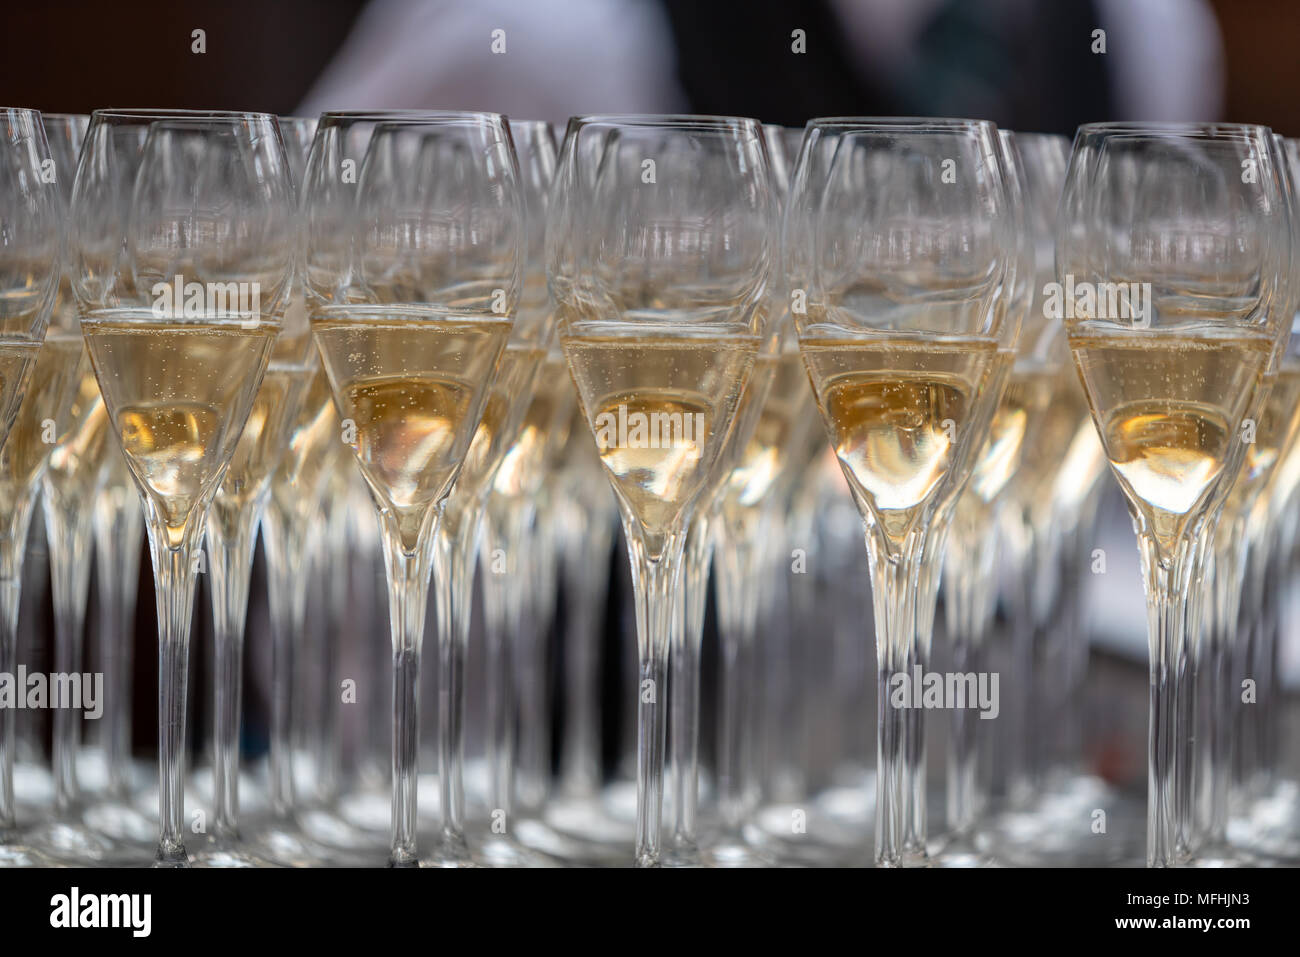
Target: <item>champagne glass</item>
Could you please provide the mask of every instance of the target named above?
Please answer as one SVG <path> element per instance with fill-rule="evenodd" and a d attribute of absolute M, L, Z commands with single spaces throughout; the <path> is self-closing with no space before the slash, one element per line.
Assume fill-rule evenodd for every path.
<path fill-rule="evenodd" d="M 292 184 L 276 119 L 266 114 L 225 112 L 105 110 L 92 114 L 73 191 L 69 231 L 72 285 L 81 315 L 82 328 L 112 432 L 126 457 L 143 504 L 155 573 L 159 624 L 159 836 L 157 866 L 189 866 L 183 838 L 186 695 L 189 635 L 200 541 L 209 504 L 217 491 L 254 402 L 278 332 L 292 270 Z"/>
<path fill-rule="evenodd" d="M 45 523 L 55 621 L 54 670 L 62 674 L 82 673 L 84 623 L 89 579 L 93 509 L 102 481 L 108 443 L 106 411 L 81 339 L 74 308 L 69 295 L 65 315 L 58 314 L 55 324 L 56 334 L 46 340 L 72 363 L 79 384 L 68 411 L 67 429 L 57 437 L 41 475 L 42 503 Z M 111 852 L 112 843 L 88 826 L 87 801 L 78 780 L 77 761 L 81 743 L 81 716 L 69 708 L 54 709 L 52 761 L 55 790 L 55 819 L 46 833 L 51 848 L 69 857 L 101 859 Z M 78 119 L 68 119 L 69 131 L 55 138 L 65 144 L 84 135 L 85 124 Z"/>
<path fill-rule="evenodd" d="M 293 287 L 269 363 L 206 519 L 206 541 L 213 621 L 214 710 L 212 728 L 212 824 L 203 849 L 195 853 L 195 862 L 218 867 L 262 866 L 269 863 L 243 847 L 238 822 L 240 795 L 240 748 L 244 631 L 256 534 L 270 497 L 272 480 L 283 459 L 305 395 L 318 366 L 300 290 Z M 315 120 L 284 118 L 279 121 L 290 174 L 295 185 L 299 183 Z"/>
<path fill-rule="evenodd" d="M 464 834 L 463 738 L 464 730 L 464 671 L 470 630 L 474 576 L 485 509 L 499 476 L 507 490 L 522 481 L 517 473 L 532 467 L 544 446 L 549 419 L 546 408 L 535 409 L 534 393 L 553 336 L 545 286 L 543 253 L 546 195 L 555 167 L 555 143 L 547 123 L 511 121 L 510 127 L 517 153 L 528 236 L 523 291 L 514 328 L 502 358 L 492 389 L 452 493 L 443 510 L 436 537 L 439 718 L 438 758 L 442 821 L 435 861 L 451 867 L 471 862 Z M 521 563 L 520 542 L 502 546 L 507 563 Z M 510 678 L 488 662 L 488 682 Z"/>
<path fill-rule="evenodd" d="M 1016 678 L 1002 688 L 1014 691 L 999 717 L 1010 729 L 998 742 L 1004 746 L 1006 809 L 979 833 L 998 860 L 1024 865 L 1039 862 L 1111 863 L 1129 858 L 1131 803 L 1097 777 L 1077 767 L 1081 757 L 1058 728 L 1078 725 L 1083 707 L 1077 693 L 1089 650 L 1079 586 L 1082 569 L 1092 562 L 1092 524 L 1107 466 L 1063 335 L 1058 323 L 1044 323 L 1041 297 L 1055 280 L 1054 252 L 1057 211 L 1071 144 L 1064 137 L 1016 132 L 1014 138 L 1024 174 L 1028 228 L 1033 237 L 1036 303 L 1025 322 L 1047 340 L 1043 361 L 1054 370 L 1052 395 L 1034 438 L 1023 445 L 1021 466 L 1009 485 L 998 535 L 1007 571 L 1011 672 Z M 1104 840 L 1087 828 L 1081 834 L 1073 825 L 1099 807 L 1107 808 L 1109 826 Z M 1065 749 L 1050 749 L 1049 732 L 1068 741 Z"/>
<path fill-rule="evenodd" d="M 0 674 L 16 674 L 17 628 L 23 557 L 35 488 L 49 448 L 42 441 L 45 426 L 67 399 L 67 365 L 60 350 L 47 350 L 42 344 L 59 293 L 62 271 L 63 220 L 66 207 L 56 185 L 59 173 L 68 178 L 71 168 L 49 146 L 40 112 L 10 108 L 2 110 L 7 134 L 0 146 L 0 302 L 0 490 L 4 518 L 0 534 Z M 18 823 L 13 782 L 15 755 L 15 710 L 0 707 L 0 866 L 35 866 L 49 863 Z M 56 176 L 53 181 L 43 174 L 52 159 Z"/>
<path fill-rule="evenodd" d="M 1050 360 L 1056 326 L 1045 327 L 1041 319 L 1026 324 L 1034 297 L 1034 233 L 1028 226 L 1024 202 L 1023 174 L 1013 134 L 1000 130 L 998 143 L 1015 219 L 1019 250 L 1006 302 L 1013 315 L 1004 328 L 1022 327 L 1019 344 L 989 430 L 969 480 L 954 509 L 944 564 L 945 610 L 953 670 L 958 674 L 986 674 L 986 645 L 992 620 L 997 581 L 998 527 L 1005 491 L 1020 467 L 1023 449 L 1040 441 L 1039 432 L 1050 406 L 1052 389 L 1060 371 Z M 975 829 L 985 804 L 979 783 L 980 741 L 978 734 L 981 716 L 968 705 L 951 710 L 946 783 L 949 834 L 933 859 L 940 866 L 986 866 L 994 861 L 976 845 Z"/>
<path fill-rule="evenodd" d="M 1294 430 L 1284 441 L 1245 522 L 1246 550 L 1244 584 L 1236 620 L 1236 644 L 1229 687 L 1247 677 L 1255 682 L 1257 699 L 1247 707 L 1237 709 L 1232 733 L 1236 751 L 1233 762 L 1240 804 L 1226 832 L 1233 845 L 1264 861 L 1293 863 L 1300 858 L 1300 815 L 1294 782 L 1276 773 L 1281 763 L 1276 747 L 1285 692 L 1279 677 L 1288 653 L 1283 640 L 1292 633 L 1284 609 L 1295 545 L 1296 490 L 1300 487 L 1300 437 Z M 1291 338 L 1278 368 L 1275 389 L 1290 390 L 1290 381 L 1300 370 L 1295 354 L 1298 344 L 1293 320 Z M 1300 140 L 1285 139 L 1283 147 L 1293 186 L 1300 166 Z M 1285 403 L 1270 398 L 1269 403 L 1285 409 Z M 1240 697 L 1231 697 L 1234 709 Z"/>
<path fill-rule="evenodd" d="M 1016 336 L 1007 302 L 1018 254 L 1011 204 L 999 158 L 996 128 L 984 121 L 842 119 L 810 121 L 788 199 L 784 244 L 788 286 L 805 362 L 831 441 L 865 524 L 876 621 L 878 676 L 876 863 L 883 866 L 922 864 L 927 861 L 923 713 L 908 690 L 927 667 L 947 509 L 963 488 L 986 437 Z"/>
<path fill-rule="evenodd" d="M 514 150 L 505 120 L 497 114 L 447 112 L 364 116 L 323 114 L 308 164 L 306 201 L 309 230 L 306 262 L 313 331 L 339 414 L 380 515 L 389 583 L 393 652 L 393 794 L 390 866 L 419 866 L 416 842 L 419 661 L 437 524 L 484 412 L 518 307 L 524 248 L 523 208 Z M 346 138 L 346 128 L 360 124 L 373 125 L 350 198 L 320 188 L 315 174 L 333 175 L 329 162 Z M 343 227 L 335 237 L 316 236 L 321 220 Z"/>
<path fill-rule="evenodd" d="M 1229 790 L 1232 784 L 1233 736 L 1239 722 L 1242 680 L 1251 676 L 1234 672 L 1240 644 L 1247 640 L 1250 623 L 1243 620 L 1243 585 L 1249 559 L 1251 519 L 1262 497 L 1269 491 L 1277 464 L 1293 444 L 1300 425 L 1300 372 L 1294 360 L 1294 346 L 1287 328 L 1263 378 L 1253 406 L 1243 423 L 1244 463 L 1227 496 L 1217 527 L 1206 534 L 1202 547 L 1206 548 L 1206 608 L 1200 619 L 1200 632 L 1192 647 L 1192 693 L 1194 747 L 1191 776 L 1193 818 L 1189 824 L 1193 864 L 1202 867 L 1238 866 L 1254 862 L 1248 853 L 1229 844 L 1227 831 Z M 1285 161 L 1278 166 L 1295 229 L 1298 223 L 1290 161 L 1282 138 L 1274 135 L 1274 142 Z M 1297 302 L 1279 307 L 1294 321 Z M 1292 257 L 1300 257 L 1300 244 L 1292 243 Z M 1299 258 L 1292 266 L 1292 276 L 1300 262 Z"/>
<path fill-rule="evenodd" d="M 1129 505 L 1137 534 L 1148 604 L 1150 686 L 1147 865 L 1175 866 L 1189 857 L 1187 735 L 1189 642 L 1197 619 L 1204 550 L 1245 456 L 1242 425 L 1257 399 L 1271 357 L 1290 324 L 1291 225 L 1280 154 L 1268 130 L 1259 126 L 1097 124 L 1080 127 L 1068 167 L 1059 220 L 1056 256 L 1064 324 L 1103 448 Z"/>
<path fill-rule="evenodd" d="M 557 177 L 560 183 L 548 228 L 548 273 L 558 309 L 561 339 L 582 407 L 620 507 L 635 582 L 639 658 L 636 865 L 660 864 L 665 722 L 661 701 L 667 689 L 667 658 L 680 590 L 682 558 L 692 514 L 722 466 L 723 451 L 765 331 L 774 258 L 773 232 L 776 204 L 761 127 L 750 119 L 696 117 L 590 117 L 570 120 Z"/>

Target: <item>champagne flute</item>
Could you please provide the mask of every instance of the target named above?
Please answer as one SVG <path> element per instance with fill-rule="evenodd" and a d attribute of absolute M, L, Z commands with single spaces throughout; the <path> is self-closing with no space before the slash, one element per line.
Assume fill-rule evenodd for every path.
<path fill-rule="evenodd" d="M 1290 326 L 1292 235 L 1280 154 L 1268 130 L 1259 126 L 1096 124 L 1079 128 L 1062 197 L 1056 252 L 1058 277 L 1067 296 L 1059 296 L 1069 341 L 1107 459 L 1128 501 L 1137 534 L 1148 605 L 1150 668 L 1147 865 L 1174 866 L 1188 859 L 1187 729 L 1189 640 L 1194 633 L 1204 549 L 1246 452 L 1240 427 L 1255 402 L 1270 360 Z M 1102 294 L 1089 303 L 1087 290 Z"/>
<path fill-rule="evenodd" d="M 55 616 L 54 670 L 62 675 L 82 673 L 84 619 L 88 594 L 93 508 L 101 486 L 108 442 L 106 429 L 107 415 L 81 339 L 70 295 L 63 310 L 56 310 L 55 335 L 46 340 L 72 363 L 79 386 L 71 401 L 66 431 L 58 435 L 41 475 L 42 500 Z M 77 761 L 81 743 L 81 716 L 70 708 L 54 709 L 52 758 L 55 818 L 46 832 L 51 849 L 71 858 L 103 859 L 112 849 L 112 842 L 89 826 L 87 802 L 78 780 Z M 71 142 L 83 137 L 86 125 L 81 118 L 68 118 L 65 133 L 59 120 L 52 121 L 51 126 L 61 130 L 55 140 L 65 145 L 65 160 L 72 159 Z"/>
<path fill-rule="evenodd" d="M 885 867 L 926 863 L 923 713 L 907 689 L 926 670 L 947 512 L 965 484 L 988 432 L 1016 335 L 1006 302 L 1019 249 L 993 125 L 983 121 L 843 119 L 810 121 L 788 199 L 784 245 L 788 283 L 803 355 L 831 441 L 866 526 L 876 624 L 878 672 L 876 863 Z"/>
<path fill-rule="evenodd" d="M 1040 441 L 1039 433 L 1049 407 L 1052 389 L 1060 370 L 1050 360 L 1058 329 L 1039 320 L 1026 323 L 1034 297 L 1034 232 L 1028 228 L 1022 171 L 1017 147 L 1010 132 L 999 131 L 999 148 L 1015 218 L 1019 251 L 1006 304 L 1013 314 L 1006 328 L 1023 325 L 1017 350 L 992 423 L 969 480 L 954 509 L 944 562 L 947 633 L 956 674 L 986 674 L 986 648 L 997 584 L 998 525 L 1005 491 L 1020 467 L 1023 449 Z M 978 778 L 980 757 L 979 720 L 967 701 L 965 707 L 952 707 L 948 742 L 947 813 L 950 832 L 933 859 L 939 866 L 987 866 L 994 860 L 976 845 L 975 828 L 985 805 Z"/>
<path fill-rule="evenodd" d="M 661 701 L 667 689 L 667 658 L 680 590 L 682 557 L 693 512 L 722 467 L 723 451 L 765 331 L 775 251 L 772 240 L 776 203 L 760 126 L 750 119 L 694 117 L 590 117 L 570 120 L 557 178 L 560 183 L 548 228 L 548 273 L 559 313 L 561 339 L 582 407 L 622 513 L 636 591 L 639 660 L 636 865 L 660 865 L 665 723 Z"/>
<path fill-rule="evenodd" d="M 1242 621 L 1244 578 L 1249 560 L 1251 516 L 1271 485 L 1276 465 L 1294 443 L 1300 424 L 1300 368 L 1294 358 L 1295 344 L 1287 328 L 1265 373 L 1253 407 L 1243 422 L 1245 451 L 1243 466 L 1227 496 L 1217 527 L 1205 534 L 1207 609 L 1200 618 L 1200 632 L 1192 647 L 1192 695 L 1194 747 L 1191 776 L 1193 818 L 1189 824 L 1193 863 L 1200 867 L 1240 866 L 1255 861 L 1247 852 L 1228 844 L 1228 792 L 1232 784 L 1233 737 L 1238 722 L 1242 675 L 1234 674 L 1239 644 L 1247 639 L 1249 623 Z M 1273 135 L 1282 161 L 1278 167 L 1289 205 L 1293 230 L 1300 226 L 1289 159 L 1283 138 Z M 1300 265 L 1300 243 L 1292 243 L 1292 276 Z M 1282 311 L 1294 321 L 1297 303 L 1294 299 Z"/>
<path fill-rule="evenodd" d="M 527 231 L 524 287 L 518 315 L 480 421 L 453 490 L 443 510 L 436 537 L 439 717 L 438 759 L 442 817 L 436 862 L 451 867 L 471 862 L 464 832 L 463 744 L 464 724 L 464 672 L 472 610 L 474 578 L 484 513 L 499 476 L 507 490 L 522 482 L 519 473 L 532 467 L 545 446 L 548 406 L 536 410 L 534 396 L 553 332 L 545 285 L 543 251 L 546 200 L 555 164 L 555 143 L 548 123 L 513 121 L 509 123 L 518 158 Z M 506 559 L 520 563 L 519 541 L 504 544 Z M 488 682 L 510 678 L 488 661 Z"/>
<path fill-rule="evenodd" d="M 992 840 L 997 860 L 1022 864 L 1038 862 L 1113 862 L 1129 858 L 1130 802 L 1096 777 L 1077 768 L 1080 757 L 1075 750 L 1053 751 L 1040 728 L 1078 724 L 1082 708 L 1077 694 L 1060 695 L 1059 687 L 1074 692 L 1082 678 L 1081 666 L 1066 676 L 1064 663 L 1087 660 L 1088 647 L 1079 592 L 1081 568 L 1092 561 L 1091 530 L 1106 467 L 1099 441 L 1064 338 L 1055 323 L 1040 328 L 1042 308 L 1033 308 L 1026 321 L 1051 342 L 1044 359 L 1056 373 L 1051 398 L 1033 441 L 1024 443 L 1021 466 L 1008 487 L 999 535 L 1007 567 L 1010 649 L 1014 682 L 1003 687 L 1014 692 L 1001 711 L 1010 732 L 1003 736 L 1007 807 L 990 826 L 981 828 L 981 840 Z M 1055 280 L 1054 251 L 1057 211 L 1071 144 L 1062 136 L 1018 133 L 1013 134 L 1024 175 L 1028 223 L 1035 249 L 1034 295 L 1040 298 Z M 1109 824 L 1105 841 L 1088 829 L 1079 836 L 1072 825 L 1097 807 L 1107 807 Z"/>
<path fill-rule="evenodd" d="M 0 539 L 0 673 L 14 675 L 17 653 L 17 627 L 23 558 L 35 487 L 48 450 L 45 427 L 66 403 L 68 373 L 63 350 L 47 349 L 42 345 L 59 293 L 64 255 L 61 247 L 66 206 L 57 188 L 58 174 L 69 177 L 71 168 L 49 146 L 40 112 L 10 108 L 2 110 L 7 134 L 0 146 L 0 285 L 0 446 L 0 505 L 6 509 Z M 0 707 L 0 866 L 30 866 L 50 863 L 18 823 L 13 783 L 15 756 L 15 710 Z M 52 158 L 56 175 L 54 183 L 42 171 Z"/>
<path fill-rule="evenodd" d="M 280 325 L 292 269 L 292 185 L 276 118 L 263 114 L 226 112 L 103 110 L 92 114 L 73 191 L 69 228 L 72 286 L 81 314 L 83 332 L 112 431 L 125 455 L 144 507 L 156 582 L 159 625 L 159 837 L 156 866 L 189 866 L 183 838 L 186 699 L 188 644 L 200 541 L 209 504 L 216 493 L 252 407 Z"/>
<path fill-rule="evenodd" d="M 269 863 L 243 847 L 238 822 L 240 795 L 240 748 L 244 631 L 256 534 L 271 495 L 271 484 L 285 454 L 306 393 L 318 366 L 300 290 L 294 287 L 265 373 L 208 514 L 205 528 L 213 622 L 214 710 L 212 728 L 212 826 L 203 849 L 194 854 L 195 862 L 218 867 L 260 866 Z M 289 171 L 295 186 L 300 180 L 315 120 L 283 117 L 279 122 Z"/>
<path fill-rule="evenodd" d="M 390 866 L 419 866 L 416 842 L 419 660 L 434 544 L 442 512 L 480 421 L 513 326 L 520 293 L 524 246 L 523 209 L 514 150 L 505 118 L 495 114 L 446 112 L 379 115 L 323 114 L 308 164 L 306 201 L 310 228 L 306 261 L 313 330 L 337 409 L 380 516 L 389 582 L 393 653 L 393 794 Z M 322 188 L 317 176 L 344 142 L 348 126 L 373 126 L 357 174 L 354 195 L 346 198 Z M 342 228 L 336 237 L 316 237 L 315 228 L 324 219 Z"/>

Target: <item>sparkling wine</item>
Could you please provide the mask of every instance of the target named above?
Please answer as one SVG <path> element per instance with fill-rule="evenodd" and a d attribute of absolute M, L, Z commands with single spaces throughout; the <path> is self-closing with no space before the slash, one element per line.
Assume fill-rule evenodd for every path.
<path fill-rule="evenodd" d="M 807 371 L 796 347 L 776 355 L 760 357 L 750 381 L 750 389 L 756 396 L 755 384 L 766 383 L 766 394 L 747 442 L 735 453 L 735 462 L 727 479 L 722 501 L 723 512 L 731 521 L 763 501 L 780 486 L 800 474 L 814 455 L 825 447 L 825 433 L 808 381 Z"/>
<path fill-rule="evenodd" d="M 310 366 L 283 364 L 272 360 L 268 367 L 218 492 L 214 507 L 219 512 L 237 513 L 251 504 L 263 494 L 286 449 L 292 425 L 314 370 Z"/>
<path fill-rule="evenodd" d="M 55 443 L 66 440 L 71 423 L 74 401 L 87 366 L 80 335 L 59 334 L 51 330 L 40 350 L 24 397 L 0 456 L 0 511 L 9 516 L 24 495 L 30 495 Z"/>
<path fill-rule="evenodd" d="M 714 478 L 758 349 L 757 337 L 739 332 L 733 336 L 719 335 L 720 329 L 707 325 L 645 326 L 620 323 L 580 322 L 572 325 L 563 345 L 585 415 L 602 462 L 626 511 L 639 523 L 652 556 L 666 544 L 665 535 L 682 530 L 690 508 Z"/>
<path fill-rule="evenodd" d="M 343 457 L 345 450 L 328 380 L 323 368 L 318 366 L 309 376 L 295 415 L 290 423 L 279 465 L 273 477 L 271 506 L 285 517 L 306 517 L 315 510 L 326 479 Z"/>
<path fill-rule="evenodd" d="M 983 442 L 987 418 L 979 400 L 996 369 L 998 354 L 996 340 L 980 337 L 878 337 L 809 339 L 801 347 L 822 415 L 832 434 L 832 444 L 858 505 L 893 541 L 900 541 L 924 513 L 968 477 L 974 453 Z"/>
<path fill-rule="evenodd" d="M 1283 483 L 1294 483 L 1291 474 L 1280 474 L 1283 464 L 1297 444 L 1297 435 L 1300 431 L 1300 364 L 1285 361 L 1275 374 L 1266 376 L 1267 392 L 1246 446 L 1244 465 L 1230 493 L 1224 514 L 1252 508 L 1261 495 L 1276 495 L 1279 490 L 1278 479 Z M 1280 493 L 1286 496 L 1295 485 L 1291 484 Z"/>
<path fill-rule="evenodd" d="M 1161 548 L 1168 553 L 1225 480 L 1232 481 L 1244 417 L 1253 404 L 1273 343 L 1263 335 L 1139 333 L 1116 335 L 1072 335 L 1070 341 L 1106 456 L 1132 505 Z"/>
<path fill-rule="evenodd" d="M 169 545 L 179 547 L 193 512 L 216 492 L 252 408 L 278 329 L 278 323 L 243 324 L 239 320 L 157 321 L 148 310 L 118 310 L 91 311 L 83 321 L 83 331 L 107 412 L 135 478 L 145 492 L 148 505 L 167 530 Z"/>
<path fill-rule="evenodd" d="M 563 457 L 564 450 L 575 423 L 582 432 L 589 432 L 578 407 L 574 387 L 562 353 L 553 352 L 546 357 L 538 371 L 533 391 L 515 440 L 505 454 L 494 479 L 493 487 L 496 493 L 508 497 L 535 495 L 549 469 L 559 470 L 564 464 Z"/>
<path fill-rule="evenodd" d="M 496 370 L 511 330 L 511 322 L 495 317 L 451 316 L 405 306 L 330 306 L 317 312 L 312 327 L 345 431 L 355 430 L 354 452 L 374 495 L 394 514 L 402 547 L 413 550 L 430 511 L 450 490 L 479 423 Z"/>
<path fill-rule="evenodd" d="M 41 347 L 41 343 L 23 339 L 0 339 L 0 444 L 4 441 L 13 423 Z"/>

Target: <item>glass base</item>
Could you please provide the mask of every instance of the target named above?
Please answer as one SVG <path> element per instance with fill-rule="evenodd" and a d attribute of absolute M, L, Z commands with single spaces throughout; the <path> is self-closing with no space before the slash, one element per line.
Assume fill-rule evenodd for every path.
<path fill-rule="evenodd" d="M 623 792 L 620 788 L 612 799 L 607 790 L 585 795 L 558 795 L 547 802 L 538 819 L 522 821 L 517 829 L 521 843 L 574 866 L 621 866 L 633 860 L 635 840 L 635 806 L 633 800 L 633 817 L 626 817 L 626 808 L 619 807 Z"/>
<path fill-rule="evenodd" d="M 1256 866 L 1300 866 L 1300 783 L 1289 780 L 1283 780 L 1275 783 L 1259 795 L 1248 801 L 1229 821 L 1227 835 L 1230 845 L 1239 853 L 1247 854 Z"/>
<path fill-rule="evenodd" d="M 1003 865 L 1037 867 L 1080 866 L 1084 867 L 1145 866 L 1146 801 L 1120 792 L 1093 775 L 1067 773 L 1057 777 L 1031 802 L 1003 810 L 982 824 L 974 840 Z"/>
<path fill-rule="evenodd" d="M 805 803 L 768 804 L 757 809 L 746 824 L 744 835 L 750 845 L 758 848 L 775 864 L 785 866 L 841 866 L 868 865 L 872 862 L 870 850 L 874 820 L 874 801 L 868 800 L 865 810 L 859 794 L 837 788 L 815 796 Z"/>
<path fill-rule="evenodd" d="M 931 842 L 928 849 L 929 857 L 929 866 L 941 868 L 981 868 L 1002 866 L 985 842 L 981 841 L 978 833 L 965 833 L 944 835 Z"/>
<path fill-rule="evenodd" d="M 42 823 L 27 832 L 26 843 L 43 855 L 58 863 L 73 866 L 118 866 L 129 863 L 142 852 L 138 849 L 134 852 L 115 843 L 88 826 L 82 816 L 81 809 L 62 814 L 57 820 Z"/>

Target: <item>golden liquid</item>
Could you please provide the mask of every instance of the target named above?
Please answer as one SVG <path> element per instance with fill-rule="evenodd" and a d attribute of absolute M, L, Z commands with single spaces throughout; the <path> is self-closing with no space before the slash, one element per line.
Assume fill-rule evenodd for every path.
<path fill-rule="evenodd" d="M 1283 442 L 1278 454 L 1278 461 L 1266 480 L 1264 489 L 1256 501 L 1251 520 L 1257 527 L 1253 534 L 1259 534 L 1261 524 L 1265 526 L 1274 521 L 1291 502 L 1296 489 L 1300 487 L 1300 423 L 1295 423 L 1291 433 Z M 1284 377 L 1289 378 L 1300 372 L 1300 366 L 1289 361 L 1283 363 L 1278 375 L 1279 384 Z"/>
<path fill-rule="evenodd" d="M 1300 364 L 1286 362 L 1276 373 L 1265 377 L 1267 391 L 1256 415 L 1253 441 L 1247 443 L 1243 467 L 1229 494 L 1224 513 L 1225 518 L 1253 508 L 1261 495 L 1271 494 L 1274 475 L 1284 456 L 1294 444 L 1300 425 Z"/>
<path fill-rule="evenodd" d="M 287 519 L 304 519 L 314 513 L 327 478 L 343 458 L 345 448 L 327 376 L 323 368 L 318 366 L 310 375 L 295 415 L 291 422 L 279 465 L 272 479 L 272 507 Z"/>
<path fill-rule="evenodd" d="M 1053 367 L 1050 372 L 1046 404 L 1035 420 L 1029 423 L 1029 433 L 1022 444 L 1020 466 L 1008 484 L 1007 495 L 1035 527 L 1041 529 L 1054 520 L 1077 512 L 1105 466 L 1105 458 L 1073 364 Z"/>
<path fill-rule="evenodd" d="M 1013 365 L 1003 396 L 993 416 L 988 438 L 974 467 L 964 498 L 974 497 L 986 504 L 994 502 L 1017 473 L 1028 439 L 1037 444 L 1043 438 L 1039 433 L 1061 370 L 1039 365 Z"/>
<path fill-rule="evenodd" d="M 0 455 L 0 515 L 10 522 L 24 497 L 31 496 L 55 444 L 67 438 L 74 399 L 79 385 L 84 349 L 80 335 L 58 335 L 52 330 L 39 352 L 24 398 Z"/>
<path fill-rule="evenodd" d="M 792 349 L 777 356 L 762 357 L 751 379 L 751 390 L 760 378 L 767 379 L 767 392 L 749 439 L 736 455 L 736 463 L 729 474 L 723 501 L 724 512 L 729 514 L 760 504 L 780 482 L 792 462 L 806 459 L 796 451 L 808 444 L 807 437 L 810 432 L 819 450 L 825 446 L 825 432 L 820 422 L 802 358 L 797 350 Z"/>
<path fill-rule="evenodd" d="M 193 513 L 213 496 L 238 442 L 257 393 L 279 327 L 266 321 L 247 328 L 234 321 L 157 322 L 147 311 L 137 315 L 111 310 L 88 315 L 82 323 L 86 341 L 107 409 L 128 464 L 169 533 L 170 545 L 178 546 Z"/>
<path fill-rule="evenodd" d="M 28 340 L 0 340 L 0 444 L 4 443 L 16 417 L 31 374 L 41 347 L 41 343 Z"/>
<path fill-rule="evenodd" d="M 495 318 L 420 318 L 399 307 L 329 307 L 314 319 L 313 330 L 343 424 L 355 427 L 354 452 L 370 487 L 395 517 L 402 546 L 413 550 L 430 509 L 447 495 L 468 452 L 511 329 L 511 322 Z"/>
<path fill-rule="evenodd" d="M 88 352 L 77 335 L 75 348 L 70 342 L 65 346 L 78 352 L 78 361 L 75 367 L 76 389 L 67 414 L 67 422 L 59 440 L 50 451 L 45 474 L 45 485 L 57 494 L 66 508 L 76 508 L 92 500 L 99 486 L 103 466 L 109 447 L 108 416 Z"/>
<path fill-rule="evenodd" d="M 758 351 L 757 337 L 666 331 L 653 335 L 582 335 L 582 327 L 603 325 L 580 323 L 564 341 L 564 348 L 590 432 L 594 433 L 598 455 L 622 503 L 640 525 L 649 553 L 655 556 L 665 544 L 664 535 L 683 530 L 691 506 L 715 479 L 724 447 Z"/>
<path fill-rule="evenodd" d="M 979 399 L 996 367 L 997 342 L 985 338 L 931 339 L 901 338 L 814 339 L 803 344 L 804 357 L 822 414 L 831 431 L 833 446 L 857 502 L 892 539 L 900 540 L 926 508 L 949 489 L 958 489 L 968 476 L 972 449 L 983 442 L 987 412 L 982 417 Z"/>
<path fill-rule="evenodd" d="M 491 483 L 506 451 L 514 444 L 520 433 L 524 414 L 531 405 L 533 388 L 544 354 L 542 349 L 510 346 L 503 353 L 495 380 L 484 408 L 483 414 L 470 445 L 456 483 L 458 493 L 463 489 L 472 496 L 480 496 Z"/>
<path fill-rule="evenodd" d="M 313 370 L 302 365 L 279 365 L 273 359 L 264 376 L 246 423 L 233 453 L 215 501 L 219 509 L 236 513 L 256 501 L 264 492 L 287 447 L 291 425 L 295 419 Z"/>
<path fill-rule="evenodd" d="M 574 386 L 562 354 L 554 353 L 546 357 L 537 373 L 529 404 L 524 413 L 516 439 L 506 451 L 494 478 L 493 487 L 496 493 L 508 497 L 535 496 L 550 468 L 559 469 L 563 464 L 563 452 L 575 420 L 583 433 L 588 430 L 576 400 Z"/>
<path fill-rule="evenodd" d="M 1168 552 L 1190 522 L 1213 497 L 1222 479 L 1233 480 L 1227 468 L 1233 461 L 1242 420 L 1253 404 L 1273 344 L 1267 338 L 1128 333 L 1121 336 L 1072 336 L 1070 343 L 1099 430 L 1104 451 L 1126 494 L 1161 548 Z"/>

